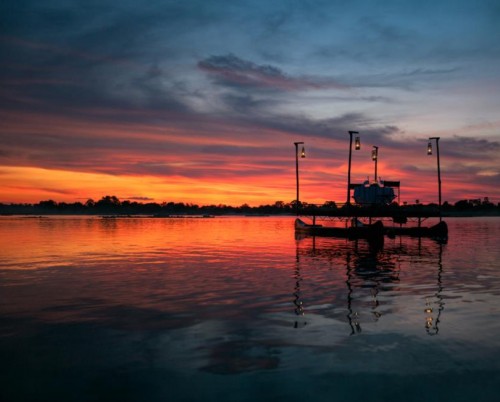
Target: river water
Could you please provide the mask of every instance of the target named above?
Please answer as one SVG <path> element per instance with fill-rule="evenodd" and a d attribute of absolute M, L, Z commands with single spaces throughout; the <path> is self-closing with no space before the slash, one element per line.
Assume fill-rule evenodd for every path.
<path fill-rule="evenodd" d="M 0 222 L 0 401 L 365 401 L 497 401 L 500 383 L 500 218 L 447 218 L 450 235 L 447 243 L 407 237 L 386 238 L 383 247 L 372 248 L 367 242 L 328 238 L 295 238 L 292 217 L 145 218 L 55 217 L 45 218 L 1 217 Z"/>

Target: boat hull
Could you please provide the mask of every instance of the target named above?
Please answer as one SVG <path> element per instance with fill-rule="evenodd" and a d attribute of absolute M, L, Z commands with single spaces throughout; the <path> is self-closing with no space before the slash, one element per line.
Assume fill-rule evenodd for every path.
<path fill-rule="evenodd" d="M 386 228 L 386 233 L 391 237 L 398 235 L 405 235 L 415 237 L 423 237 L 444 238 L 448 238 L 448 227 L 446 222 L 442 221 L 437 224 L 429 227 L 422 226 L 418 227 L 401 227 L 393 226 L 395 227 Z"/>
<path fill-rule="evenodd" d="M 319 225 L 314 225 L 308 224 L 298 218 L 295 220 L 295 228 L 296 232 L 314 236 L 337 237 L 341 237 L 351 239 L 365 238 L 366 239 L 379 239 L 384 237 L 384 226 L 380 220 L 371 225 L 356 226 L 348 227 L 330 227 Z"/>
<path fill-rule="evenodd" d="M 423 226 L 407 227 L 399 226 L 389 227 L 385 227 L 380 220 L 371 225 L 344 227 L 332 227 L 308 224 L 298 218 L 295 221 L 295 229 L 297 233 L 314 236 L 335 237 L 342 237 L 350 239 L 354 239 L 363 238 L 373 240 L 383 238 L 384 234 L 392 237 L 404 235 L 414 237 L 429 237 L 439 239 L 447 239 L 448 235 L 448 227 L 446 222 L 442 221 L 433 226 L 427 227 Z"/>

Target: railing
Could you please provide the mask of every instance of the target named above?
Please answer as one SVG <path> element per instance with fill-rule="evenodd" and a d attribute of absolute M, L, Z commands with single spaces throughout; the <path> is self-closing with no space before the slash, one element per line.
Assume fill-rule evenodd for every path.
<path fill-rule="evenodd" d="M 365 204 L 363 205 L 342 203 L 344 204 L 337 204 L 337 207 L 325 207 L 324 205 L 312 204 L 307 204 L 299 209 L 299 215 L 303 216 L 328 217 L 389 217 L 394 219 L 411 218 L 419 218 L 440 217 L 438 205 L 427 205 L 419 204 L 398 206 L 400 205 L 387 205 Z"/>

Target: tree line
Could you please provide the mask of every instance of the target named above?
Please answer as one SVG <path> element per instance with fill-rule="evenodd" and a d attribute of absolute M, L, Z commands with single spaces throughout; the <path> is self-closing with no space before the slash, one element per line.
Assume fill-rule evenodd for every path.
<path fill-rule="evenodd" d="M 165 202 L 161 203 L 151 202 L 140 202 L 128 200 L 121 201 L 118 197 L 106 195 L 97 201 L 89 199 L 85 202 L 77 202 L 71 203 L 61 202 L 57 202 L 53 200 L 46 200 L 33 204 L 4 204 L 0 203 L 0 214 L 74 214 L 105 215 L 109 214 L 118 215 L 166 215 L 187 214 L 191 215 L 222 214 L 286 214 L 295 211 L 295 202 L 287 203 L 281 201 L 277 201 L 272 204 L 253 207 L 246 204 L 237 207 L 224 204 L 219 204 L 205 205 L 201 206 L 193 203 L 173 202 Z"/>
<path fill-rule="evenodd" d="M 46 200 L 33 204 L 0 204 L 0 214 L 4 215 L 13 214 L 62 214 L 115 215 L 157 215 L 161 216 L 186 214 L 191 215 L 209 215 L 242 214 L 254 215 L 269 214 L 294 214 L 297 206 L 296 201 L 291 202 L 277 201 L 271 204 L 256 206 L 251 206 L 244 204 L 237 207 L 224 204 L 216 204 L 200 206 L 194 203 L 172 202 L 157 203 L 153 202 L 141 202 L 126 200 L 121 201 L 115 196 L 106 195 L 97 201 L 90 199 L 83 203 L 79 202 L 69 203 Z M 444 201 L 442 208 L 443 213 L 454 214 L 489 214 L 496 215 L 500 214 L 500 203 L 495 205 L 486 197 L 481 199 L 461 200 L 453 204 Z M 327 201 L 320 205 L 303 202 L 298 203 L 301 209 L 322 211 L 323 210 L 330 210 L 346 207 L 333 201 Z M 418 207 L 437 208 L 437 204 L 403 206 L 393 203 L 388 208 L 413 208 Z"/>

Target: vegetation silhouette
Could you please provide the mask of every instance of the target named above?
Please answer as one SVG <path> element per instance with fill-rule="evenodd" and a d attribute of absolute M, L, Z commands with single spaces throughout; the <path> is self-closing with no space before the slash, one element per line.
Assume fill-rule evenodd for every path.
<path fill-rule="evenodd" d="M 22 203 L 0 204 L 0 215 L 54 215 L 58 214 L 73 215 L 147 215 L 165 217 L 173 215 L 229 215 L 233 214 L 254 215 L 290 215 L 295 214 L 296 201 L 289 202 L 277 201 L 271 204 L 256 206 L 250 206 L 246 203 L 236 207 L 224 204 L 200 205 L 189 203 L 183 203 L 165 202 L 161 203 L 149 202 L 144 203 L 130 200 L 121 200 L 115 196 L 106 195 L 97 201 L 90 199 L 83 203 L 79 202 L 72 203 L 58 202 L 51 199 L 32 204 Z M 476 216 L 481 215 L 496 216 L 500 215 L 500 202 L 496 206 L 486 197 L 482 199 L 461 200 L 452 205 L 445 201 L 442 206 L 443 216 Z M 320 216 L 321 212 L 340 210 L 346 207 L 331 201 L 327 201 L 322 204 L 310 204 L 306 202 L 300 202 L 300 209 L 310 211 Z M 431 209 L 436 209 L 438 204 L 429 204 L 399 205 L 393 202 L 388 208 L 401 211 L 426 208 Z"/>

